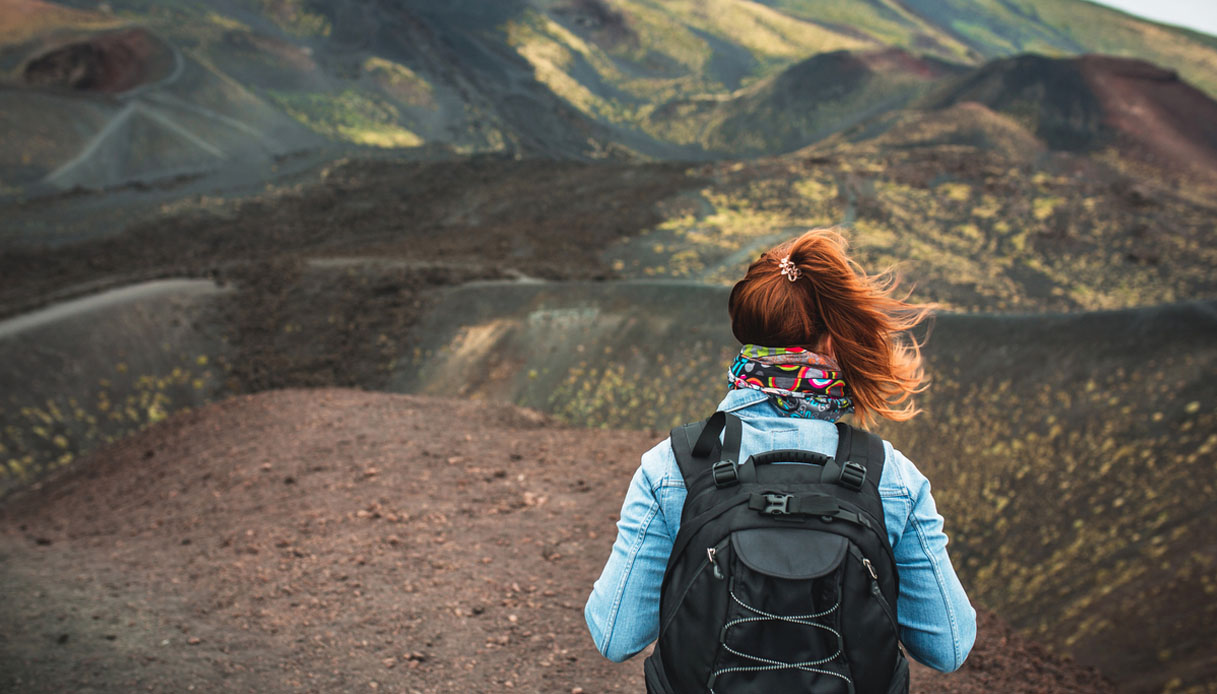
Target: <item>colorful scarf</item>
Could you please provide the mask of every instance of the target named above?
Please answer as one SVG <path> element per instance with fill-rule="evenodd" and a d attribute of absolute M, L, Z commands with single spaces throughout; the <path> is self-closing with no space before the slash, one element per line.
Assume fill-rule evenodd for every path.
<path fill-rule="evenodd" d="M 768 394 L 771 402 L 784 416 L 835 421 L 845 414 L 853 412 L 853 402 L 847 393 L 848 389 L 834 360 L 799 347 L 765 347 L 749 344 L 744 346 L 730 368 L 728 376 L 731 389 L 754 389 Z"/>

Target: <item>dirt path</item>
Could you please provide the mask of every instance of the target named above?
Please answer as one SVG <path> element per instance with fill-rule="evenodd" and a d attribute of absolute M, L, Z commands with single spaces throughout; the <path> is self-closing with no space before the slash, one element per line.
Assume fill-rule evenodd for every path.
<path fill-rule="evenodd" d="M 345 390 L 288 390 L 241 397 L 185 413 L 99 451 L 68 474 L 5 504 L 0 518 L 0 692 L 246 691 L 251 692 L 581 692 L 641 691 L 640 660 L 615 666 L 597 655 L 583 625 L 582 604 L 611 544 L 620 499 L 640 455 L 661 434 L 563 429 L 535 413 L 502 406 Z M 986 612 L 978 645 L 963 671 L 947 678 L 916 670 L 914 692 L 1106 692 L 1112 689 L 1093 673 L 1056 660 L 1018 638 Z"/>

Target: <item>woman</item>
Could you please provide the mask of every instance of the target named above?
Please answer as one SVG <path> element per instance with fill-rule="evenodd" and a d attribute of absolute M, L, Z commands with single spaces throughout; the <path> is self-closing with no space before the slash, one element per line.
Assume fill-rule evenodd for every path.
<path fill-rule="evenodd" d="M 805 449 L 832 456 L 838 447 L 836 419 L 851 412 L 862 426 L 878 416 L 901 422 L 918 413 L 910 398 L 925 388 L 918 345 L 902 340 L 902 334 L 927 318 L 933 306 L 912 304 L 894 297 L 890 272 L 868 277 L 846 254 L 846 241 L 834 230 L 814 230 L 765 252 L 734 287 L 728 301 L 733 333 L 744 346 L 728 374 L 730 389 L 717 409 L 734 413 L 744 422 L 740 460 L 752 453 L 777 449 Z M 899 580 L 897 608 L 901 640 L 911 657 L 946 673 L 961 667 L 975 640 L 975 614 L 946 553 L 947 538 L 924 474 L 888 442 L 883 444 L 885 459 L 879 486 L 888 539 L 894 551 Z M 612 553 L 586 604 L 585 619 L 599 651 L 618 663 L 636 654 L 657 638 L 660 588 L 687 494 L 669 439 L 645 453 L 625 498 Z M 778 384 L 755 374 L 779 375 L 793 363 L 825 372 L 818 378 Z"/>

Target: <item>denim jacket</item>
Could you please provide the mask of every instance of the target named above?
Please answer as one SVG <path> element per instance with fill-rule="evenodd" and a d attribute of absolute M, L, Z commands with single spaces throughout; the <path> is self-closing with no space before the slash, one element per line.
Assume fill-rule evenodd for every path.
<path fill-rule="evenodd" d="M 879 486 L 889 540 L 893 548 L 899 574 L 898 615 L 901 641 L 912 658 L 939 671 L 953 671 L 961 666 L 975 641 L 975 614 L 946 552 L 948 539 L 930 491 L 930 482 L 912 463 L 885 441 L 885 462 Z M 618 663 L 638 653 L 658 637 L 660 589 L 670 552 L 679 529 L 686 490 L 669 441 L 665 440 L 644 454 L 625 498 L 611 555 L 586 604 L 585 619 L 599 652 Z M 783 417 L 762 392 L 743 389 L 729 391 L 718 409 L 733 412 L 744 422 L 741 453 L 797 447 L 834 456 L 837 444 L 837 428 L 827 421 Z"/>

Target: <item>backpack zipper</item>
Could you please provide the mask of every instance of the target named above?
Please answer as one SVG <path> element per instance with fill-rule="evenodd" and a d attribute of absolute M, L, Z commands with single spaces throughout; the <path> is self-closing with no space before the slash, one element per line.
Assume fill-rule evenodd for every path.
<path fill-rule="evenodd" d="M 714 578 L 721 580 L 725 578 L 725 577 L 717 563 L 717 549 L 714 547 L 707 547 L 706 549 L 708 560 L 713 570 Z"/>
<path fill-rule="evenodd" d="M 862 557 L 862 564 L 867 571 L 871 578 L 871 593 L 878 601 L 880 606 L 892 627 L 898 639 L 899 637 L 899 628 L 890 606 L 887 600 L 883 595 L 878 580 L 878 574 L 872 562 L 868 558 Z"/>
<path fill-rule="evenodd" d="M 725 579 L 725 575 L 719 567 L 717 560 L 718 547 L 707 547 L 707 558 L 702 560 L 692 577 L 682 590 L 679 598 L 676 602 L 674 607 L 667 617 L 661 624 L 660 635 L 666 632 L 668 625 L 675 616 L 680 605 L 696 580 L 709 565 L 713 568 L 714 578 L 721 580 Z M 723 541 L 720 546 L 725 546 L 727 541 Z"/>

